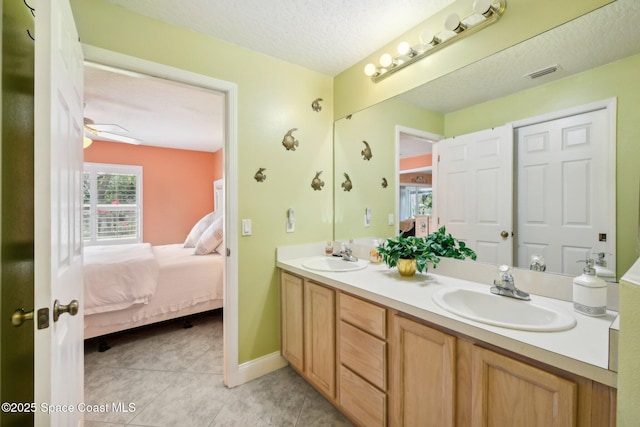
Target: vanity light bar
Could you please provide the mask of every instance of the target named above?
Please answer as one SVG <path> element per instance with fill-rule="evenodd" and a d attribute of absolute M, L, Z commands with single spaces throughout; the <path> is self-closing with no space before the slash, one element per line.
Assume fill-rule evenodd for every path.
<path fill-rule="evenodd" d="M 388 54 L 381 55 L 380 67 L 370 63 L 365 66 L 365 74 L 370 77 L 373 82 L 377 83 L 406 67 L 436 52 L 453 43 L 477 32 L 493 24 L 499 20 L 506 8 L 506 0 L 497 0 L 492 2 L 487 0 L 475 0 L 473 4 L 474 12 L 461 20 L 455 13 L 451 14 L 446 18 L 444 23 L 445 31 L 434 35 L 430 40 L 423 40 L 417 45 L 408 49 L 406 42 L 401 43 L 402 51 L 398 56 L 394 57 Z"/>

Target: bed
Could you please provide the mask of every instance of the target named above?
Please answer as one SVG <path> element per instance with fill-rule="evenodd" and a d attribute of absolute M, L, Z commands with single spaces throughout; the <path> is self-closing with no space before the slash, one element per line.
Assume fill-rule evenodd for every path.
<path fill-rule="evenodd" d="M 223 307 L 223 275 L 224 257 L 216 252 L 196 256 L 193 247 L 184 247 L 184 243 L 156 246 L 141 244 L 85 247 L 84 256 L 85 296 L 84 337 L 87 339 L 167 320 L 183 317 Z"/>

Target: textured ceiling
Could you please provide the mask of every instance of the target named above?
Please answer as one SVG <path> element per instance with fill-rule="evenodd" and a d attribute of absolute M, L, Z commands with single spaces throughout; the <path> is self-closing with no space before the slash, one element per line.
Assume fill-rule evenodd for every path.
<path fill-rule="evenodd" d="M 640 53 L 640 26 L 636 23 L 640 15 L 640 0 L 617 0 L 610 4 L 521 43 L 401 95 L 403 99 L 427 109 L 444 113 L 452 112 L 473 105 L 567 77 L 574 74 L 624 58 L 628 56 Z M 558 65 L 558 71 L 536 79 L 531 79 L 524 76 L 530 73 L 554 65 Z"/>
<path fill-rule="evenodd" d="M 194 0 L 109 0 L 110 2 L 140 14 L 183 27 L 259 52 L 332 76 L 336 75 L 453 2 L 454 0 L 237 0 L 230 1 Z"/>
<path fill-rule="evenodd" d="M 417 22 L 423 21 L 429 13 L 427 2 L 438 10 L 451 0 L 426 1 L 350 0 L 313 1 L 291 0 L 258 1 L 254 0 L 220 1 L 194 0 L 185 1 L 164 0 L 108 0 L 133 11 L 171 22 L 329 75 L 334 75 L 376 50 Z M 640 14 L 640 0 L 616 0 L 608 5 L 563 25 L 399 96 L 428 110 L 447 113 L 566 77 L 640 52 L 640 26 L 636 22 Z M 129 130 L 131 136 L 143 139 L 143 144 L 208 151 L 216 151 L 222 147 L 222 96 L 213 92 L 184 87 L 188 91 L 181 96 L 175 83 L 122 75 L 110 76 L 102 70 L 87 68 L 85 116 L 99 123 L 115 123 Z M 526 74 L 556 64 L 559 71 L 534 80 L 522 77 Z M 155 85 L 146 89 L 147 82 Z M 187 137 L 186 130 L 194 132 Z"/>

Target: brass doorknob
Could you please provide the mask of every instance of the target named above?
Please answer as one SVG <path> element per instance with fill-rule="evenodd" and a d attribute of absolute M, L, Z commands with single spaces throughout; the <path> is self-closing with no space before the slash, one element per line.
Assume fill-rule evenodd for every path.
<path fill-rule="evenodd" d="M 60 315 L 68 312 L 71 316 L 75 316 L 78 312 L 79 308 L 79 302 L 74 299 L 68 305 L 64 305 L 60 304 L 58 300 L 55 300 L 53 310 L 53 318 L 54 322 L 58 321 Z"/>
<path fill-rule="evenodd" d="M 34 316 L 34 311 L 32 310 L 27 312 L 26 313 L 24 309 L 20 308 L 20 309 L 15 310 L 11 317 L 11 322 L 13 326 L 18 327 L 22 325 L 25 321 L 29 320 L 33 320 Z"/>
<path fill-rule="evenodd" d="M 502 238 L 506 239 L 509 235 L 509 233 L 505 230 L 503 230 L 500 234 Z"/>

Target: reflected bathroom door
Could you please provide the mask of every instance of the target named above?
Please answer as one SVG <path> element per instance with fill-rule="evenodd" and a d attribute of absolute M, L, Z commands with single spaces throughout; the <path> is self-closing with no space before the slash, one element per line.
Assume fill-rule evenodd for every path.
<path fill-rule="evenodd" d="M 512 149 L 512 126 L 503 126 L 498 128 L 491 129 L 446 139 L 438 143 L 438 191 L 434 202 L 438 207 L 439 227 L 444 225 L 449 233 L 463 241 L 477 253 L 477 261 L 496 264 L 512 264 L 512 174 L 513 170 Z"/>

